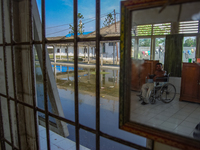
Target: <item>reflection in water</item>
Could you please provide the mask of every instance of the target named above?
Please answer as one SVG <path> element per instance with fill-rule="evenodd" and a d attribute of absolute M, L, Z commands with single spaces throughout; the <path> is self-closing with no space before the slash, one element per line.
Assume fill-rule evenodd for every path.
<path fill-rule="evenodd" d="M 119 70 L 109 69 L 102 69 L 100 73 L 100 107 L 100 129 L 101 131 L 128 141 L 136 143 L 145 147 L 146 143 L 146 139 L 142 137 L 120 130 L 118 125 L 119 111 L 118 112 L 119 104 Z M 91 128 L 95 128 L 96 119 L 95 116 L 96 111 L 95 110 L 96 103 L 95 96 L 96 81 L 95 74 L 95 68 L 84 67 L 86 68 L 79 68 L 78 71 L 79 100 L 79 119 L 80 123 Z M 65 117 L 70 120 L 75 121 L 74 98 L 74 68 L 70 66 L 56 66 L 57 67 L 51 66 L 54 73 L 63 110 Z M 84 131 L 84 135 L 82 139 L 81 137 L 82 142 L 81 144 L 91 149 L 95 149 L 95 142 L 87 142 L 92 141 L 93 137 L 90 133 Z M 69 134 L 70 134 L 68 138 L 75 141 L 74 126 L 68 125 Z M 117 144 L 113 144 L 113 150 L 121 150 L 132 149 L 125 146 L 115 143 Z M 109 141 L 105 141 L 101 146 L 103 149 L 107 149 L 111 143 Z M 39 72 L 37 72 L 37 76 L 40 76 Z"/>
<path fill-rule="evenodd" d="M 106 95 L 108 96 L 112 96 L 115 98 L 113 99 L 118 99 L 119 91 L 119 70 L 118 70 L 104 69 L 106 70 L 101 70 L 100 75 L 100 81 L 101 91 L 101 95 L 105 97 Z M 95 92 L 96 84 L 95 86 L 96 81 L 95 69 L 93 68 L 79 68 L 78 71 L 78 80 L 79 92 L 81 93 L 85 93 L 92 92 L 89 94 L 94 96 Z M 59 89 L 68 89 L 73 90 L 74 88 L 74 68 L 70 66 L 58 66 L 54 67 L 53 65 L 54 69 L 55 79 L 56 79 L 57 85 Z"/>

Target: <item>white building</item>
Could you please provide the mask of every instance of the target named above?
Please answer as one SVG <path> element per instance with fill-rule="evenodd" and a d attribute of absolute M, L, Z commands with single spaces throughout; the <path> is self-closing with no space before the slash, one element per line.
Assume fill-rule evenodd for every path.
<path fill-rule="evenodd" d="M 102 40 L 100 47 L 100 56 L 104 58 L 102 59 L 105 61 L 111 61 L 114 63 L 120 62 L 119 61 L 119 55 L 120 51 L 119 46 L 119 41 L 111 41 L 103 42 Z M 66 59 L 68 60 L 74 56 L 74 49 L 73 44 L 69 43 L 70 44 L 61 44 L 47 45 L 47 49 L 48 49 L 50 55 L 53 55 L 54 52 L 56 58 L 56 56 L 60 56 L 59 59 Z M 90 60 L 95 59 L 96 53 L 95 42 L 79 42 L 78 45 L 78 54 L 79 58 L 83 58 L 84 61 L 88 61 L 89 64 Z M 115 27 L 115 23 L 109 26 L 101 28 L 100 33 L 104 36 L 111 35 L 116 34 L 114 35 L 119 36 L 120 34 L 119 30 L 120 24 L 120 22 L 117 22 Z M 91 38 L 96 35 L 95 31 L 87 34 L 79 35 L 85 38 Z M 52 37 L 47 39 L 53 40 L 51 39 L 56 39 L 58 38 L 63 39 L 63 37 Z M 67 36 L 64 38 L 73 38 L 68 36 Z M 116 30 L 115 28 L 116 26 Z"/>

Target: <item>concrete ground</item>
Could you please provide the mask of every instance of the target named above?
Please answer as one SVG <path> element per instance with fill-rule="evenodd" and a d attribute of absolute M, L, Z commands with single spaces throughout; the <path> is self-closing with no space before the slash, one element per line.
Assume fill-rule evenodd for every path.
<path fill-rule="evenodd" d="M 50 140 L 51 150 L 76 150 L 76 144 L 75 142 L 63 137 L 59 135 L 54 132 L 50 131 Z M 40 149 L 43 150 L 47 150 L 47 145 L 46 134 L 46 130 L 43 126 L 39 125 L 39 133 L 40 145 Z M 89 150 L 89 149 L 81 145 L 80 146 L 80 150 Z"/>

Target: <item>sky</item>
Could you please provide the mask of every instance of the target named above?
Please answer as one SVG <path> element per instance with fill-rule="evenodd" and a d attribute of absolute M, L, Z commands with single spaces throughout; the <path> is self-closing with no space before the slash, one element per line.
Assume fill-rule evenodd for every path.
<path fill-rule="evenodd" d="M 73 24 L 73 0 L 46 0 L 45 2 L 46 30 L 46 37 L 67 36 L 65 35 L 69 34 L 70 29 L 69 28 L 69 24 Z M 95 13 L 96 3 L 95 5 L 96 0 L 78 0 L 78 13 L 82 14 L 84 18 L 82 21 L 84 24 L 84 32 L 90 32 L 95 31 Z M 101 6 L 100 12 L 101 14 L 101 23 L 100 27 L 102 27 L 107 14 L 109 13 L 113 13 L 114 9 L 115 9 L 117 21 L 119 21 L 120 17 L 120 1 L 122 0 L 101 0 L 100 6 Z M 38 9 L 41 15 L 41 0 L 35 0 L 37 1 Z"/>

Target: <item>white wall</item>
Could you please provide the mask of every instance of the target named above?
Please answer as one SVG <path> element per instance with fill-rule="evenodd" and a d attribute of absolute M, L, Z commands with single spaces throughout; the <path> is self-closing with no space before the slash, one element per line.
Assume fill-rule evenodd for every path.
<path fill-rule="evenodd" d="M 113 46 L 109 46 L 109 43 L 105 43 L 105 53 L 103 53 L 103 46 L 104 45 L 100 44 L 100 54 L 104 54 L 103 55 L 104 58 L 102 59 L 106 60 L 113 59 Z M 56 47 L 56 55 L 67 56 L 67 53 L 65 53 L 65 47 Z M 84 51 L 84 47 L 78 47 L 78 56 L 82 56 L 83 57 L 85 56 Z M 69 46 L 68 49 L 68 56 L 74 56 L 74 50 L 73 46 Z M 90 57 L 94 57 L 95 55 L 95 51 L 93 47 L 93 50 L 90 46 L 89 49 L 89 55 Z M 117 42 L 118 46 L 118 58 L 120 58 L 120 53 L 119 42 Z M 116 46 L 115 44 L 115 58 L 117 57 Z M 60 53 L 57 53 L 57 49 L 60 49 Z M 52 47 L 47 46 L 48 49 L 51 49 Z M 88 53 L 86 53 L 86 57 L 88 57 Z"/>

